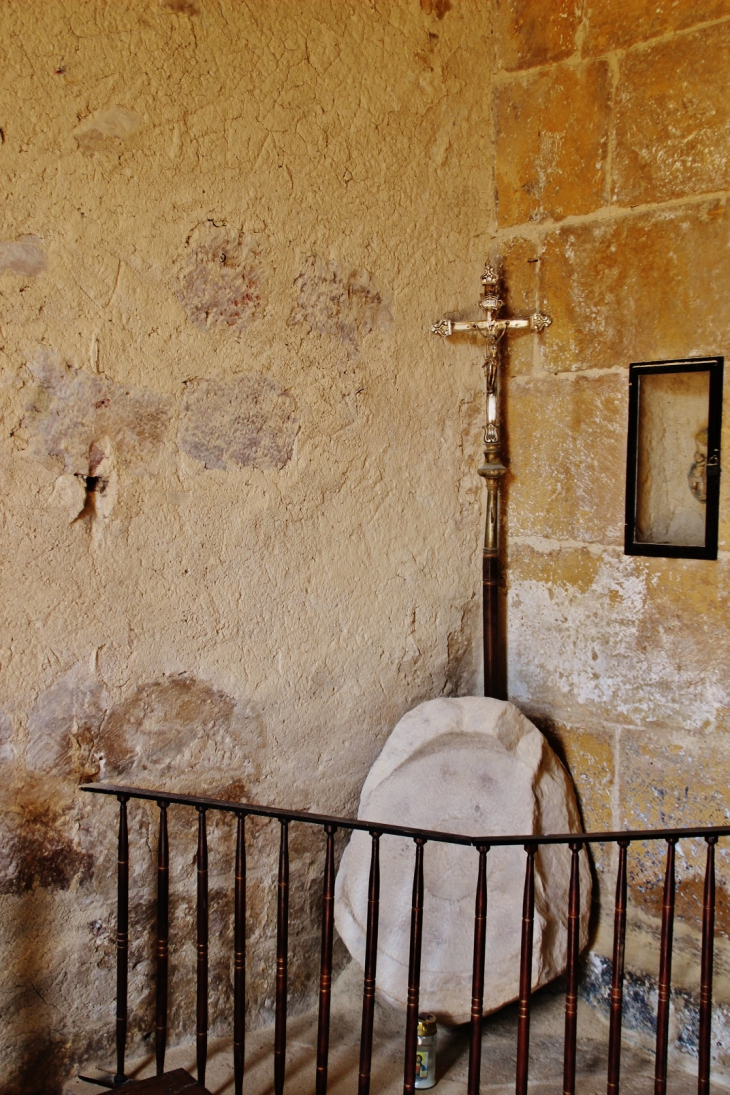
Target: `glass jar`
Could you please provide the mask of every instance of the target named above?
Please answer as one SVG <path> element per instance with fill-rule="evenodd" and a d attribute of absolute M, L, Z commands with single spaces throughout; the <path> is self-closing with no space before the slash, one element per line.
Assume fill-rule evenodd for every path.
<path fill-rule="evenodd" d="M 415 1087 L 419 1089 L 432 1088 L 436 1082 L 436 1045 L 437 1025 L 436 1016 L 431 1013 L 420 1013 L 418 1017 L 415 1080 Z"/>

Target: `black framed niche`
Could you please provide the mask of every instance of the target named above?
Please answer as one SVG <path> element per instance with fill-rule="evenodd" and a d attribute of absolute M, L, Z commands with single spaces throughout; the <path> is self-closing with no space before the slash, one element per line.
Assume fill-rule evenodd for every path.
<path fill-rule="evenodd" d="M 631 364 L 629 372 L 629 405 L 625 539 L 625 554 L 680 558 L 717 559 L 723 371 L 723 357 L 705 357 Z"/>

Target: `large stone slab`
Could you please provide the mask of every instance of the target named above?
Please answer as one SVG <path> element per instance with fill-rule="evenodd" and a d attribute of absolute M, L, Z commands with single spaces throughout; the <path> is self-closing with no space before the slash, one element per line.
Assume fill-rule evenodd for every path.
<path fill-rule="evenodd" d="M 572 782 L 541 733 L 512 704 L 488 698 L 469 698 L 428 700 L 401 718 L 362 786 L 359 818 L 476 836 L 582 831 Z M 478 859 L 476 849 L 429 842 L 424 849 L 424 910 L 420 1008 L 435 1012 L 443 1022 L 458 1024 L 470 1018 L 474 909 Z M 518 997 L 518 989 L 525 854 L 521 846 L 491 849 L 488 856 L 488 892 L 485 1015 Z M 377 991 L 391 1003 L 406 1006 L 414 845 L 407 839 L 384 837 L 381 841 L 381 878 Z M 536 857 L 533 987 L 538 988 L 565 970 L 570 852 L 565 846 L 545 846 Z M 336 927 L 355 960 L 363 966 L 371 837 L 366 833 L 355 833 L 344 853 L 336 883 Z M 591 884 L 587 857 L 581 853 L 581 946 L 586 944 Z"/>

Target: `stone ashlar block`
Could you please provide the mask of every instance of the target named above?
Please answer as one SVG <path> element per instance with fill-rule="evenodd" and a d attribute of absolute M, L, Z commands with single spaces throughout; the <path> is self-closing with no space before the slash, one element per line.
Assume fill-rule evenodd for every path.
<path fill-rule="evenodd" d="M 543 365 L 551 371 L 627 366 L 631 362 L 657 360 L 721 352 L 730 340 L 730 309 L 726 288 L 730 280 L 730 211 L 724 199 L 699 202 L 654 213 L 647 212 L 557 229 L 546 236 L 539 266 L 541 309 L 553 315 L 553 325 L 538 342 Z"/>
<path fill-rule="evenodd" d="M 569 57 L 575 51 L 575 37 L 580 25 L 580 4 L 573 0 L 557 0 L 547 5 L 537 0 L 500 0 L 496 7 L 497 62 L 500 67 L 509 70 L 523 69 L 553 62 Z"/>
<path fill-rule="evenodd" d="M 553 723 L 545 728 L 546 737 L 565 764 L 575 785 L 584 829 L 588 832 L 610 832 L 613 828 L 613 790 L 616 777 L 614 759 L 614 730 L 579 728 L 561 723 Z M 600 876 L 611 875 L 613 844 L 590 844 L 590 855 Z M 603 910 L 607 903 L 607 893 L 601 880 L 593 889 L 593 904 Z"/>
<path fill-rule="evenodd" d="M 513 78 L 497 87 L 495 94 L 498 218 L 500 226 L 588 213 L 600 207 L 604 200 L 605 167 L 608 144 L 610 79 L 607 63 L 601 61 L 575 67 L 562 65 Z"/>
<path fill-rule="evenodd" d="M 572 777 L 584 827 L 586 832 L 605 832 L 613 830 L 613 794 L 615 779 L 614 746 L 615 730 L 608 728 L 592 728 L 570 725 L 532 714 L 531 719 L 542 731 Z M 593 861 L 601 874 L 609 873 L 611 865 L 611 844 L 592 844 L 590 850 Z M 593 903 L 601 903 L 601 890 L 594 888 Z"/>
<path fill-rule="evenodd" d="M 692 4 L 674 0 L 587 0 L 584 10 L 585 36 L 582 45 L 583 56 L 589 56 L 626 48 L 649 39 L 685 29 L 730 15 L 730 0 L 693 0 Z"/>
<path fill-rule="evenodd" d="M 730 97 L 727 92 L 727 74 L 730 67 L 730 22 L 719 26 L 712 26 L 628 53 L 621 62 L 615 102 L 615 132 L 612 171 L 612 199 L 626 205 L 655 202 L 726 189 L 730 184 Z"/>
<path fill-rule="evenodd" d="M 666 728 L 698 734 L 714 731 L 716 737 L 729 730 L 730 690 L 727 671 L 730 631 L 727 608 L 730 591 L 730 565 L 723 557 L 716 561 L 659 559 L 625 556 L 618 551 L 568 547 L 543 550 L 513 540 L 510 544 L 508 622 L 509 688 L 512 701 L 571 725 L 603 723 Z"/>
<path fill-rule="evenodd" d="M 500 294 L 505 303 L 503 315 L 528 315 L 537 311 L 537 267 L 539 263 L 539 245 L 533 240 L 516 235 L 501 244 L 501 256 L 502 288 Z M 510 376 L 532 372 L 534 360 L 535 337 L 528 332 L 513 331 L 502 341 L 502 355 L 503 367 Z"/>
<path fill-rule="evenodd" d="M 506 402 L 510 470 L 508 516 L 510 534 L 613 544 L 623 543 L 628 384 L 625 375 L 612 373 L 607 375 L 528 377 L 509 383 Z"/>
<path fill-rule="evenodd" d="M 726 825 L 730 801 L 730 740 L 727 735 L 697 736 L 674 732 L 658 734 L 636 729 L 622 731 L 620 742 L 620 808 L 623 827 L 636 829 Z M 701 928 L 704 879 L 707 847 L 703 839 L 682 839 L 677 847 L 675 868 L 677 885 L 676 916 L 694 928 Z M 647 841 L 631 846 L 628 862 L 629 882 L 634 900 L 650 914 L 660 917 L 666 856 L 665 841 Z M 730 936 L 730 848 L 721 840 L 716 851 L 717 892 L 716 929 L 720 935 Z"/>

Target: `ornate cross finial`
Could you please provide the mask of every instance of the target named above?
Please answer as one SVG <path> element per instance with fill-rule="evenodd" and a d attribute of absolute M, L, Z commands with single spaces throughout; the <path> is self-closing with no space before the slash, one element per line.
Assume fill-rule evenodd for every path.
<path fill-rule="evenodd" d="M 504 304 L 498 293 L 500 277 L 495 267 L 488 262 L 481 277 L 483 296 L 479 303 L 480 307 L 487 312 L 487 318 L 479 321 L 458 321 L 447 319 L 441 319 L 430 328 L 432 333 L 446 337 L 463 332 L 478 331 L 498 338 L 508 329 L 530 329 L 539 332 L 551 325 L 552 317 L 541 313 L 534 313 L 525 318 L 497 319 L 496 315 Z"/>

